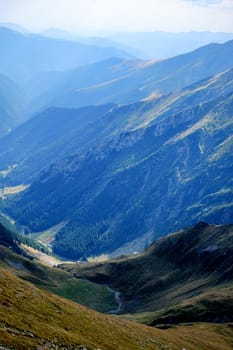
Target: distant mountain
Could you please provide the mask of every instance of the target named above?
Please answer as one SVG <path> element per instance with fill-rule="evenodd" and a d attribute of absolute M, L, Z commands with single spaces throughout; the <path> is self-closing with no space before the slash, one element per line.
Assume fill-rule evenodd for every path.
<path fill-rule="evenodd" d="M 129 318 L 141 321 L 154 326 L 161 324 L 174 324 L 186 322 L 233 322 L 233 316 L 231 312 L 233 302 L 233 225 L 216 226 L 201 222 L 194 227 L 171 234 L 153 243 L 145 252 L 131 256 L 126 256 L 113 260 L 103 262 L 84 264 L 63 265 L 63 268 L 71 272 L 78 278 L 88 279 L 93 282 L 108 285 L 120 292 L 122 304 L 121 314 L 126 314 Z"/>
<path fill-rule="evenodd" d="M 145 62 L 138 60 L 127 60 L 120 58 L 109 58 L 109 59 L 92 64 L 86 65 L 64 72 L 44 72 L 35 76 L 27 82 L 24 86 L 25 93 L 30 99 L 29 109 L 31 113 L 48 108 L 51 106 L 59 106 L 67 108 L 77 108 L 94 104 L 102 104 L 103 97 L 99 100 L 91 98 L 87 99 L 82 99 L 74 97 L 73 101 L 66 103 L 65 101 L 70 94 L 75 94 L 79 91 L 87 91 L 91 90 L 95 91 L 95 87 L 100 87 L 106 85 L 111 82 L 121 79 L 138 70 Z M 113 98 L 110 91 L 109 92 L 105 91 L 106 95 L 105 97 L 106 103 L 112 103 Z"/>
<path fill-rule="evenodd" d="M 179 55 L 196 49 L 202 46 L 212 43 L 223 43 L 233 39 L 233 33 L 215 32 L 183 32 L 179 33 L 161 32 L 147 32 L 143 33 L 117 33 L 109 36 L 112 40 L 131 47 L 135 48 L 138 52 L 138 57 L 145 59 L 163 59 Z"/>
<path fill-rule="evenodd" d="M 95 104 L 115 103 L 122 104 L 131 103 L 146 98 L 151 94 L 161 94 L 177 91 L 187 86 L 200 80 L 228 69 L 232 68 L 233 40 L 223 44 L 214 44 L 208 45 L 189 53 L 158 62 L 148 61 L 123 61 L 113 62 L 112 67 L 108 63 L 105 67 L 103 63 L 101 72 L 104 77 L 100 82 L 91 80 L 92 75 L 87 74 L 88 84 L 81 86 L 79 80 L 80 71 L 75 72 L 62 78 L 63 80 L 62 84 L 47 90 L 46 95 L 51 96 L 50 104 L 59 107 L 70 107 L 75 108 L 91 104 Z M 92 73 L 98 65 L 90 67 Z M 69 80 L 72 75 L 72 83 L 68 84 Z M 36 82 L 31 82 L 34 87 Z M 114 78 L 112 72 L 116 73 Z M 74 79 L 77 75 L 77 80 Z"/>
<path fill-rule="evenodd" d="M 80 43 L 102 47 L 111 47 L 123 50 L 131 54 L 136 57 L 138 52 L 134 49 L 128 46 L 119 43 L 105 37 L 97 36 L 84 36 L 76 35 L 66 31 L 58 29 L 59 28 L 50 28 L 40 33 L 43 36 L 50 37 L 50 38 L 76 41 Z"/>
<path fill-rule="evenodd" d="M 90 151 L 90 143 L 87 152 L 80 153 L 55 163 L 41 174 L 40 178 L 13 203 L 11 200 L 7 210 L 22 224 L 35 231 L 39 231 L 66 220 L 67 224 L 58 234 L 53 244 L 54 251 L 63 256 L 76 259 L 104 253 L 117 255 L 141 249 L 157 237 L 201 220 L 207 220 L 213 223 L 232 223 L 232 136 L 233 70 L 223 73 L 197 83 L 177 93 L 114 109 L 103 118 L 104 122 L 99 137 Z M 118 133 L 115 132 L 118 124 Z"/>
<path fill-rule="evenodd" d="M 22 26 L 18 24 L 10 22 L 0 22 L 0 27 L 3 28 L 8 28 L 8 29 L 22 33 L 29 33 L 29 30 Z"/>
<path fill-rule="evenodd" d="M 48 28 L 40 33 L 40 35 L 51 38 L 56 39 L 61 39 L 71 41 L 69 40 L 78 41 L 76 36 L 67 31 L 61 29 L 55 28 Z"/>
<path fill-rule="evenodd" d="M 218 98 L 219 93 L 224 96 L 232 91 L 231 70 L 213 79 L 207 79 L 180 92 L 163 95 L 157 98 L 150 98 L 131 105 L 119 106 L 111 104 L 100 106 L 84 107 L 80 109 L 51 108 L 39 114 L 15 130 L 9 135 L 0 141 L 0 146 L 2 150 L 0 157 L 1 168 L 6 169 L 13 165 L 17 165 L 9 175 L 4 178 L 0 178 L 0 183 L 4 183 L 16 185 L 21 182 L 30 183 L 34 180 L 42 168 L 46 167 L 52 162 L 78 152 L 86 152 L 97 144 L 104 144 L 121 133 L 144 127 L 149 124 L 153 123 L 155 118 L 177 113 L 188 107 L 195 106 L 195 104 L 205 102 L 210 99 Z M 97 66 L 101 67 L 109 64 L 109 73 L 106 72 L 107 76 L 115 74 L 114 65 L 117 60 L 111 60 L 90 66 L 90 81 Z M 88 83 L 88 79 L 81 79 L 82 75 L 81 73 L 84 69 L 84 78 L 87 74 L 86 72 L 87 66 L 82 69 L 78 70 L 80 78 L 80 84 Z M 122 66 L 122 74 L 127 70 L 131 69 L 130 65 Z M 104 79 L 104 74 L 96 75 L 94 79 Z M 132 62 L 132 70 L 135 66 Z M 68 83 L 72 84 L 71 78 Z M 204 87 L 207 85 L 208 89 Z"/>
<path fill-rule="evenodd" d="M 4 55 L 1 55 L 0 60 L 0 73 L 7 75 L 9 78 L 18 83 L 22 83 L 29 79 L 34 75 L 44 71 L 62 71 L 74 68 L 82 65 L 97 62 L 112 57 L 121 57 L 128 58 L 131 56 L 122 50 L 111 47 L 102 47 L 82 44 L 77 42 L 48 38 L 35 34 L 22 33 L 2 27 L 0 30 L 0 44 Z"/>
<path fill-rule="evenodd" d="M 10 130 L 20 123 L 23 119 L 22 112 L 24 108 L 24 97 L 19 88 L 16 84 L 5 76 L 0 74 L 0 137 L 10 132 Z"/>
<path fill-rule="evenodd" d="M 124 104 L 132 103 L 148 97 L 150 95 L 162 94 L 179 90 L 188 85 L 232 67 L 233 41 L 223 44 L 215 44 L 204 47 L 190 53 L 159 62 L 136 60 L 129 60 L 121 57 L 107 58 L 102 61 L 90 64 L 85 59 L 85 66 L 77 67 L 80 63 L 76 59 L 76 54 L 82 58 L 87 52 L 85 48 L 79 50 L 81 43 L 51 39 L 30 35 L 22 35 L 15 32 L 10 31 L 10 36 L 15 33 L 13 43 L 6 41 L 6 55 L 0 59 L 5 60 L 1 66 L 4 71 L 18 80 L 22 97 L 24 101 L 24 108 L 21 112 L 14 115 L 16 119 L 20 117 L 20 122 L 27 119 L 52 106 L 66 108 L 78 108 L 90 105 L 98 105 L 111 103 Z M 16 47 L 20 49 L 16 52 L 16 56 L 21 52 L 25 52 L 26 56 L 17 60 L 17 64 L 11 62 L 12 52 Z M 29 45 L 29 51 L 34 54 L 38 49 L 40 53 L 36 58 L 31 60 L 30 55 L 26 55 L 27 47 L 23 49 L 25 44 Z M 76 68 L 67 71 L 62 65 L 66 65 L 66 69 L 70 68 L 70 59 L 73 59 Z M 95 49 L 95 53 L 92 57 L 93 61 L 99 51 Z M 67 60 L 62 60 L 63 55 L 67 55 Z M 88 45 L 88 52 L 94 48 Z M 105 50 L 110 54 L 107 48 L 99 48 Z M 49 51 L 45 48 L 49 45 Z M 10 59 L 6 59 L 9 53 Z"/>

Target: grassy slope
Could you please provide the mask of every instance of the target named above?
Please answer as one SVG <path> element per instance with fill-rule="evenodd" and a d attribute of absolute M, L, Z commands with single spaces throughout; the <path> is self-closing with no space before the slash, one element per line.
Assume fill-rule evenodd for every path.
<path fill-rule="evenodd" d="M 16 349 L 79 349 L 78 345 L 82 345 L 89 349 L 113 350 L 122 349 L 162 349 L 179 350 L 184 347 L 190 350 L 200 349 L 205 350 L 231 350 L 233 343 L 233 325 L 215 325 L 203 324 L 182 326 L 176 327 L 166 331 L 155 329 L 138 324 L 119 320 L 113 317 L 99 314 L 91 310 L 41 290 L 31 284 L 20 279 L 5 269 L 0 268 L 1 279 L 0 296 L 1 300 L 0 307 L 0 345 Z"/>
<path fill-rule="evenodd" d="M 59 295 L 97 310 L 103 312 L 116 308 L 116 302 L 113 293 L 108 290 L 105 286 L 74 278 L 71 274 L 56 268 L 44 266 L 34 260 L 34 261 L 15 253 L 6 247 L 0 245 L 1 252 L 0 253 L 0 266 L 8 269 L 21 278 L 31 282 L 41 288 L 52 292 Z"/>
<path fill-rule="evenodd" d="M 141 254 L 129 257 L 124 257 L 103 263 L 82 265 L 78 264 L 63 266 L 78 277 L 84 277 L 96 282 L 109 284 L 122 293 L 122 299 L 124 306 L 123 313 L 131 312 L 138 319 L 151 324 L 188 322 L 197 321 L 228 321 L 232 319 L 233 295 L 232 267 L 233 225 L 227 225 L 217 226 L 204 224 L 200 224 L 191 229 L 167 236 L 150 246 L 148 250 Z"/>

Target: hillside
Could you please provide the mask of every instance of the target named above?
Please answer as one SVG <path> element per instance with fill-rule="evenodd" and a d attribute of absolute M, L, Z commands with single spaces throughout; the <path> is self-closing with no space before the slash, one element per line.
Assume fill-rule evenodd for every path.
<path fill-rule="evenodd" d="M 114 100 L 111 91 L 105 91 L 105 95 L 100 100 L 91 98 L 83 99 L 75 98 L 73 102 L 67 103 L 65 102 L 69 95 L 81 91 L 89 91 L 105 85 L 111 82 L 117 81 L 132 74 L 142 68 L 146 63 L 145 61 L 134 59 L 136 60 L 128 60 L 124 58 L 114 57 L 91 64 L 86 64 L 80 67 L 76 67 L 72 70 L 60 71 L 55 71 L 53 70 L 40 73 L 34 76 L 25 83 L 23 87 L 26 93 L 30 98 L 30 105 L 29 107 L 31 112 L 36 112 L 51 106 L 61 107 L 76 108 L 94 104 L 101 105 L 104 99 L 108 103 L 112 103 Z"/>
<path fill-rule="evenodd" d="M 30 183 L 44 167 L 47 167 L 50 163 L 69 155 L 76 153 L 87 145 L 86 144 L 93 142 L 98 135 L 95 129 L 92 131 L 90 125 L 96 122 L 96 124 L 100 123 L 101 118 L 113 109 L 114 105 L 107 105 L 95 107 L 84 107 L 80 109 L 50 108 L 32 118 L 14 130 L 8 135 L 0 140 L 1 147 L 2 151 L 0 157 L 1 171 L 15 164 L 15 168 L 6 176 L 0 177 L 0 183 L 16 184 L 22 182 Z M 86 136 L 90 127 L 89 134 L 94 134 L 90 139 Z"/>
<path fill-rule="evenodd" d="M 161 61 L 145 61 L 137 59 L 133 59 L 128 55 L 120 50 L 113 48 L 92 46 L 72 41 L 54 39 L 26 33 L 22 34 L 5 28 L 0 28 L 0 42 L 5 54 L 0 59 L 1 67 L 0 72 L 15 83 L 17 83 L 17 94 L 8 89 L 3 95 L 11 102 L 7 104 L 7 110 L 2 103 L 2 119 L 9 119 L 12 115 L 14 122 L 3 124 L 5 134 L 9 128 L 13 129 L 19 124 L 51 107 L 72 108 L 113 103 L 118 104 L 134 103 L 150 96 L 158 96 L 162 94 L 177 91 L 195 82 L 233 67 L 231 61 L 233 41 L 222 44 L 216 44 L 208 45 L 189 53 Z M 0 92 L 1 98 L 2 88 Z"/>
<path fill-rule="evenodd" d="M 1 184 L 16 185 L 20 183 L 29 184 L 37 177 L 39 172 L 49 164 L 57 160 L 81 151 L 85 152 L 100 144 L 104 144 L 122 133 L 145 127 L 150 124 L 154 123 L 159 118 L 164 118 L 170 115 L 176 114 L 189 107 L 190 108 L 194 106 L 220 97 L 225 98 L 232 90 L 232 69 L 224 73 L 205 79 L 182 90 L 171 94 L 166 94 L 128 105 L 120 106 L 111 104 L 100 106 L 91 106 L 78 109 L 62 108 L 50 108 L 40 113 L 19 127 L 6 137 L 0 140 L 0 146 L 2 150 L 0 157 L 1 170 L 5 170 L 9 167 L 15 166 L 8 176 L 0 179 Z"/>
<path fill-rule="evenodd" d="M 105 316 L 66 300 L 40 290 L 29 283 L 23 281 L 1 268 L 0 318 L 1 322 L 0 331 L 0 344 L 7 349 L 15 348 L 20 349 L 46 348 L 51 349 L 85 349 L 92 350 L 97 349 L 108 350 L 113 349 L 117 350 L 140 349 L 161 349 L 165 348 L 177 350 L 182 346 L 195 350 L 197 344 L 204 350 L 217 350 L 221 345 L 221 349 L 230 350 L 232 343 L 232 327 L 227 325 L 210 325 L 182 326 L 166 331 L 158 330 L 137 324 L 119 320 L 109 316 Z"/>
<path fill-rule="evenodd" d="M 63 71 L 83 65 L 92 63 L 112 57 L 119 57 L 130 58 L 130 55 L 119 49 L 111 47 L 100 47 L 92 45 L 87 45 L 77 42 L 66 40 L 61 40 L 44 37 L 36 34 L 21 33 L 8 28 L 0 27 L 0 43 L 1 47 L 4 52 L 0 59 L 0 72 L 6 75 L 14 81 L 20 83 L 21 85 L 33 76 L 44 71 Z"/>
<path fill-rule="evenodd" d="M 70 271 L 78 278 L 84 278 L 97 283 L 109 285 L 120 293 L 122 305 L 121 313 L 126 317 L 153 325 L 164 324 L 171 324 L 185 322 L 227 322 L 232 321 L 233 291 L 233 225 L 216 226 L 201 222 L 194 227 L 167 236 L 155 242 L 143 253 L 104 262 L 84 264 L 68 264 L 61 266 L 66 270 Z"/>
<path fill-rule="evenodd" d="M 140 250 L 157 237 L 201 220 L 219 224 L 232 222 L 232 111 L 232 69 L 224 73 L 202 81 L 183 90 L 179 93 L 115 109 L 104 118 L 103 128 L 99 135 L 99 142 L 89 151 L 69 157 L 55 163 L 43 171 L 40 177 L 20 196 L 16 197 L 14 201 L 3 201 L 5 209 L 23 225 L 34 231 L 40 231 L 67 220 L 69 221 L 56 237 L 53 246 L 54 251 L 64 257 L 76 259 L 105 253 L 118 255 L 122 253 Z M 119 133 L 111 139 L 111 132 L 130 126 L 131 130 Z M 110 139 L 103 140 L 105 135 L 110 135 Z M 104 122 L 109 118 L 110 124 Z"/>
<path fill-rule="evenodd" d="M 233 40 L 223 44 L 213 44 L 202 47 L 192 52 L 174 57 L 161 61 L 130 59 L 122 55 L 114 53 L 117 58 L 108 58 L 92 64 L 87 60 L 83 66 L 79 67 L 78 63 L 74 66 L 72 70 L 61 70 L 52 65 L 49 69 L 39 71 L 31 76 L 22 86 L 24 93 L 28 100 L 28 114 L 32 115 L 44 109 L 52 106 L 66 108 L 78 108 L 90 105 L 98 105 L 112 103 L 121 104 L 132 103 L 148 97 L 148 95 L 161 94 L 167 93 L 179 90 L 195 82 L 221 72 L 232 67 Z M 56 64 L 56 56 L 53 63 Z M 52 56 L 57 54 L 51 52 Z"/>
<path fill-rule="evenodd" d="M 13 244 L 10 235 L 6 240 L 6 236 L 2 236 L 2 228 L 0 225 L 0 246 L 1 250 L 0 257 L 0 263 L 1 267 L 14 274 L 23 280 L 31 282 L 36 286 L 42 289 L 89 307 L 101 312 L 107 312 L 117 307 L 117 304 L 113 293 L 105 287 L 91 282 L 75 278 L 72 274 L 61 270 L 55 267 L 60 262 L 58 260 L 24 244 L 20 243 L 20 238 L 16 241 L 14 238 Z M 38 248 L 39 244 L 37 241 L 37 246 Z"/>
<path fill-rule="evenodd" d="M 55 93 L 52 104 L 59 107 L 78 107 L 90 104 L 104 104 L 110 102 L 120 104 L 128 104 L 146 98 L 152 94 L 162 94 L 177 91 L 200 80 L 222 72 L 225 70 L 232 68 L 233 40 L 223 44 L 211 44 L 197 49 L 191 52 L 160 61 L 146 61 L 134 69 L 129 73 L 112 80 L 107 80 L 102 84 L 94 84 L 84 88 L 78 88 L 67 91 L 62 98 L 57 98 Z M 128 64 L 123 62 L 123 65 Z M 122 70 L 120 63 L 120 69 Z"/>
<path fill-rule="evenodd" d="M 210 277 L 214 275 L 213 266 L 213 249 L 205 248 L 209 241 L 220 244 L 220 252 L 215 253 L 215 266 L 216 272 L 223 276 L 220 283 L 226 283 L 227 276 L 223 271 L 230 262 L 232 270 L 232 254 L 231 250 L 232 234 L 232 226 L 218 228 L 214 228 L 202 223 L 193 229 L 188 231 L 172 235 L 154 244 L 144 253 L 135 257 L 120 259 L 103 264 L 93 265 L 67 265 L 73 270 L 71 274 L 60 269 L 44 266 L 21 251 L 16 252 L 9 247 L 9 237 L 3 242 L 1 233 L 0 252 L 0 346 L 6 349 L 32 349 L 37 348 L 56 349 L 110 350 L 143 349 L 168 349 L 177 350 L 183 347 L 194 350 L 200 347 L 205 350 L 231 349 L 233 336 L 232 324 L 228 323 L 222 324 L 198 323 L 173 326 L 166 330 L 162 330 L 123 320 L 98 313 L 90 309 L 51 293 L 51 291 L 73 300 L 100 306 L 102 301 L 106 307 L 111 307 L 110 298 L 102 290 L 107 287 L 86 281 L 86 278 L 103 282 L 103 278 L 114 287 L 120 286 L 124 299 L 132 297 L 140 298 L 141 308 L 145 307 L 142 296 L 148 296 L 148 291 L 152 299 L 159 295 L 158 287 L 151 293 L 148 289 L 148 285 L 144 289 L 145 281 L 154 284 L 158 275 L 158 270 L 163 266 L 158 262 L 166 262 L 166 268 L 170 267 L 170 274 L 174 273 L 170 266 L 186 263 L 186 273 L 193 263 L 193 257 L 196 250 L 202 245 L 203 256 L 195 272 L 197 277 L 202 263 L 211 258 L 209 266 L 203 273 L 209 273 Z M 225 322 L 229 321 L 228 313 L 231 309 L 230 300 L 226 299 L 227 294 L 225 293 L 226 309 L 221 310 L 225 317 Z M 183 260 L 177 259 L 177 255 L 171 255 L 174 250 L 181 247 L 187 253 Z M 164 278 L 164 267 L 160 276 L 165 282 L 159 287 L 164 289 L 164 293 L 168 292 Z M 227 254 L 227 260 L 223 263 L 219 263 L 222 252 Z M 85 280 L 77 279 L 74 275 L 80 274 Z M 152 279 L 148 276 L 148 268 L 153 269 L 151 273 Z M 211 298 L 206 307 L 211 310 Z M 152 319 L 152 314 L 147 313 L 145 317 Z M 182 298 L 188 297 L 186 292 Z M 180 268 L 180 277 L 183 274 Z M 4 232 L 1 227 L 0 233 Z M 185 241 L 186 247 L 182 246 Z M 143 317 L 138 314 L 137 318 Z M 174 282 L 174 278 L 169 279 Z"/>
<path fill-rule="evenodd" d="M 0 25 L 0 45 L 4 54 L 0 58 L 0 80 L 1 84 L 0 93 L 0 100 L 1 104 L 0 113 L 0 137 L 6 134 L 20 124 L 41 111 L 54 105 L 54 99 L 59 99 L 69 91 L 79 87 L 84 88 L 90 79 L 94 84 L 105 77 L 100 77 L 99 71 L 103 71 L 100 64 L 95 65 L 96 62 L 103 61 L 105 66 L 105 61 L 118 60 L 125 59 L 130 59 L 133 57 L 125 51 L 113 46 L 109 47 L 82 43 L 76 41 L 61 39 L 55 39 L 36 34 L 14 30 Z M 113 79 L 112 76 L 122 76 L 116 69 L 115 73 L 108 70 L 110 65 L 106 64 L 106 74 L 110 73 L 108 79 Z M 81 66 L 87 66 L 82 68 L 78 69 Z M 90 67 L 93 63 L 93 68 Z"/>
<path fill-rule="evenodd" d="M 8 133 L 11 129 L 15 127 L 20 123 L 21 119 L 20 115 L 24 108 L 24 103 L 25 103 L 23 95 L 20 90 L 18 86 L 4 75 L 0 74 L 0 138 Z M 11 102 L 14 101 L 14 103 Z"/>

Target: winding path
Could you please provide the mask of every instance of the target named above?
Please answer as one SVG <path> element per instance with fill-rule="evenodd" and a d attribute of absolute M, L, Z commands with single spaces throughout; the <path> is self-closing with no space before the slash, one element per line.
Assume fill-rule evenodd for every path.
<path fill-rule="evenodd" d="M 106 313 L 110 314 L 115 314 L 119 313 L 122 309 L 123 304 L 122 304 L 120 296 L 120 292 L 114 290 L 108 286 L 106 286 L 108 290 L 112 292 L 113 294 L 114 292 L 114 295 L 116 302 L 118 306 L 116 309 L 111 310 Z"/>

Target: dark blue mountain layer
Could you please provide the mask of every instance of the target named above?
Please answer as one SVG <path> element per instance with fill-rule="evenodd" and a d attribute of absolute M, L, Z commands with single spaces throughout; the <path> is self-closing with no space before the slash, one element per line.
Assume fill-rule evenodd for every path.
<path fill-rule="evenodd" d="M 232 132 L 233 88 L 232 69 L 193 85 L 175 94 L 122 107 L 103 117 L 112 121 L 115 116 L 118 126 L 125 122 L 127 117 L 127 123 L 131 122 L 131 129 L 112 136 L 110 141 L 104 136 L 90 151 L 71 156 L 55 163 L 42 173 L 39 179 L 13 203 L 8 207 L 8 211 L 22 224 L 36 231 L 45 229 L 65 220 L 67 224 L 56 237 L 53 246 L 55 252 L 68 258 L 77 258 L 104 253 L 112 253 L 123 246 L 122 252 L 134 251 L 136 247 L 143 247 L 157 237 L 200 220 L 207 220 L 216 224 L 221 223 L 232 222 L 232 163 Z M 102 135 L 111 131 L 111 124 L 105 122 Z"/>

